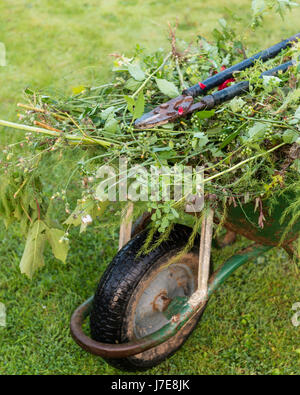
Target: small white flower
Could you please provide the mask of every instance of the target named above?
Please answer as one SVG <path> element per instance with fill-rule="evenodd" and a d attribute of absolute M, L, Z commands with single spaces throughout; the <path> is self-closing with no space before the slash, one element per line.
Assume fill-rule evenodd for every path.
<path fill-rule="evenodd" d="M 91 221 L 93 221 L 91 216 L 88 214 L 86 215 L 81 217 L 81 220 L 83 224 L 89 224 L 93 222 Z"/>

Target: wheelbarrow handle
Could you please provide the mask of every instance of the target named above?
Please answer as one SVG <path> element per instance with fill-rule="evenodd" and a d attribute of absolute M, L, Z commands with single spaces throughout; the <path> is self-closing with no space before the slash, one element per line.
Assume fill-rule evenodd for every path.
<path fill-rule="evenodd" d="M 82 326 L 85 319 L 89 314 L 93 300 L 93 296 L 78 307 L 74 312 L 71 318 L 70 325 L 71 334 L 76 343 L 85 350 L 93 354 L 106 358 L 123 358 L 135 355 L 157 346 L 166 341 L 174 335 L 194 318 L 203 312 L 207 304 L 208 300 L 193 308 L 187 301 L 179 313 L 172 317 L 169 323 L 157 331 L 145 337 L 121 344 L 111 344 L 99 342 L 92 339 L 83 332 Z M 232 257 L 219 269 L 210 277 L 208 288 L 208 299 L 216 289 L 239 267 L 251 259 L 259 256 L 272 248 L 269 246 L 263 246 L 258 244 L 254 244 Z"/>
<path fill-rule="evenodd" d="M 201 309 L 195 309 L 188 305 L 186 305 L 180 313 L 180 317 L 176 316 L 176 319 L 172 320 L 166 325 L 159 330 L 143 338 L 120 344 L 111 344 L 98 342 L 83 333 L 82 327 L 84 320 L 88 315 L 93 301 L 93 296 L 87 300 L 75 310 L 71 318 L 70 327 L 70 331 L 73 338 L 80 347 L 93 354 L 106 358 L 123 358 L 135 355 L 157 346 L 172 337 L 180 329 L 185 325 L 187 321 L 203 311 L 207 302 L 201 306 Z"/>

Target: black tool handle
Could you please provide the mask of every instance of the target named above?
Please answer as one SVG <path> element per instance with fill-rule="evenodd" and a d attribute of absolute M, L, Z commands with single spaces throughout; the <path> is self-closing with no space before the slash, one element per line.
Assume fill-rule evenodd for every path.
<path fill-rule="evenodd" d="M 201 102 L 207 102 L 206 109 L 211 108 L 219 104 L 229 100 L 246 92 L 249 90 L 249 81 L 242 81 L 231 86 L 204 97 Z M 276 67 L 270 70 L 263 72 L 260 77 L 261 78 L 264 76 L 269 76 L 276 75 L 280 71 L 285 72 L 288 68 L 296 63 L 295 61 L 289 61 Z"/>
<path fill-rule="evenodd" d="M 270 70 L 268 70 L 262 73 L 260 77 L 261 79 L 262 77 L 263 76 L 271 76 L 275 75 L 280 71 L 284 72 L 291 66 L 296 64 L 296 61 L 292 60 L 291 60 L 276 67 Z"/>
<path fill-rule="evenodd" d="M 205 80 L 201 83 L 199 83 L 183 91 L 182 94 L 186 96 L 191 96 L 195 97 L 204 94 L 211 89 L 223 83 L 228 79 L 232 78 L 234 72 L 241 71 L 254 65 L 255 61 L 259 59 L 263 62 L 274 57 L 282 50 L 292 45 L 293 42 L 297 41 L 298 38 L 300 38 L 300 33 L 299 33 L 281 42 L 274 45 L 269 48 L 258 53 L 249 58 L 244 60 L 217 74 Z M 199 86 L 202 85 L 202 88 Z"/>
<path fill-rule="evenodd" d="M 240 95 L 248 91 L 249 89 L 249 81 L 242 81 L 222 90 L 216 92 L 212 94 L 212 95 L 214 99 L 214 104 L 217 105 L 224 102 L 232 99 L 236 96 Z"/>

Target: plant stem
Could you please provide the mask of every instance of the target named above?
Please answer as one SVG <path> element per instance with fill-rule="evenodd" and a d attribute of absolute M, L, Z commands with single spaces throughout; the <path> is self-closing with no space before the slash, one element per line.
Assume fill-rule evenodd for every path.
<path fill-rule="evenodd" d="M 25 109 L 31 111 L 38 112 L 46 114 L 48 113 L 55 117 L 56 118 L 61 120 L 65 120 L 67 118 L 63 116 L 53 112 L 51 112 L 47 110 L 39 108 L 34 107 L 20 103 L 18 103 L 17 106 Z"/>
<path fill-rule="evenodd" d="M 180 87 L 182 91 L 185 87 L 185 86 L 182 73 L 181 72 L 177 56 L 175 62 L 176 63 L 176 67 L 180 82 Z"/>
<path fill-rule="evenodd" d="M 297 131 L 297 129 L 293 127 L 293 126 L 281 121 L 275 120 L 266 119 L 262 118 L 249 117 L 244 115 L 240 115 L 230 111 L 227 112 L 230 113 L 233 115 L 241 117 L 245 119 L 254 121 L 266 123 L 270 123 L 275 124 L 274 126 L 282 127 L 290 129 L 293 129 Z"/>
<path fill-rule="evenodd" d="M 55 131 L 61 133 L 62 133 L 64 132 L 60 130 L 52 127 L 44 123 L 38 121 L 34 121 L 34 124 L 48 130 Z"/>
<path fill-rule="evenodd" d="M 63 138 L 72 142 L 83 143 L 89 144 L 100 145 L 106 148 L 116 144 L 111 143 L 98 139 L 90 138 L 86 136 L 76 136 L 68 134 L 62 134 L 58 132 L 45 129 L 15 123 L 2 120 L 0 120 L 0 126 L 3 126 L 11 128 L 23 130 L 28 132 L 32 132 L 44 134 L 53 137 L 63 137 Z"/>
<path fill-rule="evenodd" d="M 112 83 L 107 83 L 109 84 L 100 85 L 102 86 L 92 87 L 91 86 L 90 91 L 92 91 L 106 87 L 115 85 Z"/>
<path fill-rule="evenodd" d="M 267 151 L 249 158 L 237 164 L 230 168 L 218 173 L 219 174 L 214 175 L 203 180 L 203 183 L 205 183 L 221 176 L 227 173 L 229 173 L 238 168 L 249 162 L 265 155 L 274 151 L 282 146 L 288 144 L 286 143 L 282 143 L 278 145 Z"/>

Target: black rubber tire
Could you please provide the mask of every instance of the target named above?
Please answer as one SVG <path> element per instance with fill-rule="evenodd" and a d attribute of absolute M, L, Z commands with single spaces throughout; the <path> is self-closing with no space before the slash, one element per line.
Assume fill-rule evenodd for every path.
<path fill-rule="evenodd" d="M 147 255 L 141 255 L 136 259 L 137 254 L 144 243 L 147 236 L 147 231 L 143 231 L 133 238 L 118 252 L 102 277 L 96 291 L 90 317 L 90 321 L 91 335 L 94 340 L 111 344 L 118 343 L 123 343 L 129 340 L 123 327 L 127 325 L 126 321 L 130 300 L 138 285 L 154 268 L 157 263 L 165 254 L 177 254 L 186 244 L 193 229 L 177 224 L 172 231 L 168 240 L 163 242 L 154 250 Z M 175 353 L 184 343 L 192 332 L 202 315 L 194 318 L 190 325 L 184 329 L 183 333 L 179 332 L 173 338 L 162 344 L 167 344 L 166 351 L 159 355 L 154 355 L 149 358 L 149 353 L 152 349 L 140 354 L 138 360 L 136 356 L 119 359 L 107 359 L 107 362 L 116 367 L 126 370 L 135 371 L 148 369 L 158 364 Z M 193 253 L 198 255 L 199 235 L 197 235 L 194 245 Z M 148 353 L 147 358 L 143 359 L 144 353 Z M 159 235 L 155 235 L 154 240 L 155 241 Z M 176 337 L 175 341 L 171 340 Z"/>

